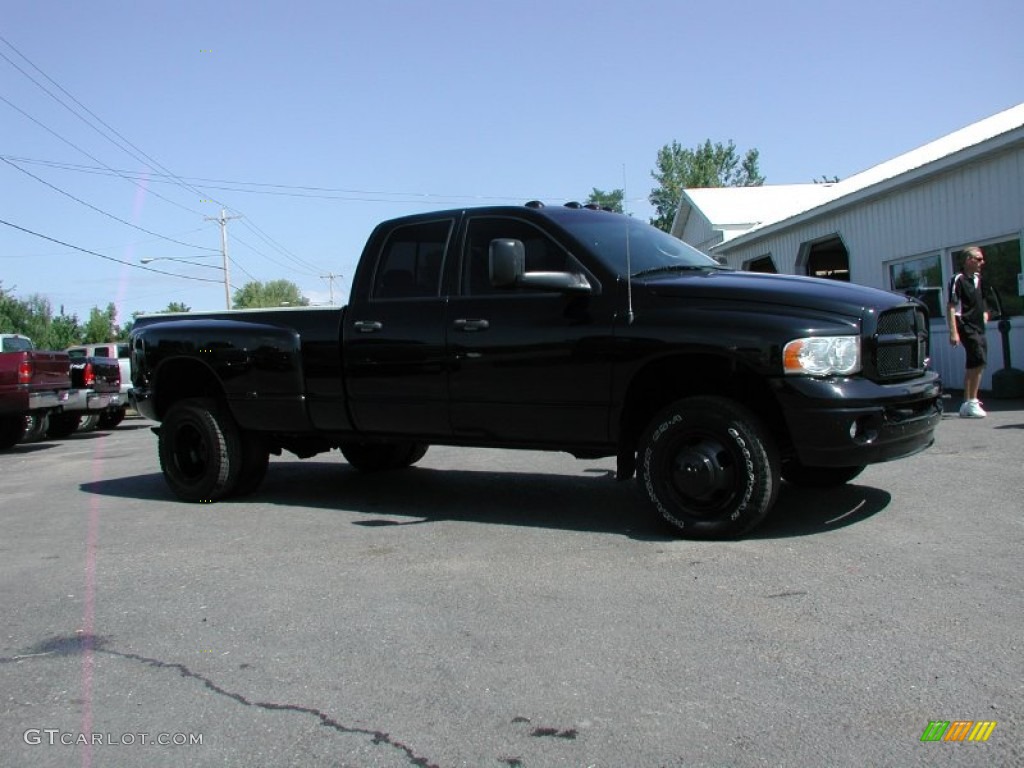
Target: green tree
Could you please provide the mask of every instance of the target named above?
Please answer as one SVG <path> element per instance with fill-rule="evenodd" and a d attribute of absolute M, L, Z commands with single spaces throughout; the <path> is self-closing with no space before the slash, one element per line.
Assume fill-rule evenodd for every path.
<path fill-rule="evenodd" d="M 62 305 L 59 315 L 53 318 L 49 330 L 49 346 L 53 349 L 62 350 L 82 342 L 83 330 L 78 321 L 77 315 L 73 314 L 67 316 Z"/>
<path fill-rule="evenodd" d="M 183 313 L 191 311 L 191 307 L 182 302 L 173 301 L 168 304 L 168 306 L 160 312 L 167 313 Z"/>
<path fill-rule="evenodd" d="M 591 193 L 587 199 L 585 204 L 593 204 L 620 213 L 624 212 L 623 202 L 624 198 L 624 189 L 615 189 L 607 192 L 594 187 Z"/>
<path fill-rule="evenodd" d="M 309 306 L 309 298 L 304 297 L 297 285 L 287 280 L 281 279 L 263 283 L 259 281 L 251 281 L 236 290 L 233 296 L 233 309 L 287 306 Z"/>
<path fill-rule="evenodd" d="M 761 186 L 765 180 L 758 169 L 759 153 L 758 149 L 749 149 L 741 160 L 737 154 L 734 142 L 712 144 L 710 139 L 692 149 L 683 148 L 676 140 L 657 151 L 656 170 L 651 173 L 658 186 L 651 191 L 649 200 L 656 210 L 656 216 L 650 220 L 651 224 L 665 231 L 669 231 L 678 208 L 684 189 L 732 186 Z"/>
<path fill-rule="evenodd" d="M 67 315 L 62 307 L 59 315 L 54 316 L 51 304 L 47 298 L 36 293 L 24 299 L 19 299 L 0 285 L 0 332 L 19 333 L 28 336 L 39 349 L 62 350 L 81 341 L 81 330 L 76 315 Z"/>
<path fill-rule="evenodd" d="M 116 324 L 116 308 L 111 301 L 103 311 L 94 306 L 90 311 L 90 315 L 83 328 L 83 343 L 97 343 L 115 340 L 118 336 L 119 330 Z"/>

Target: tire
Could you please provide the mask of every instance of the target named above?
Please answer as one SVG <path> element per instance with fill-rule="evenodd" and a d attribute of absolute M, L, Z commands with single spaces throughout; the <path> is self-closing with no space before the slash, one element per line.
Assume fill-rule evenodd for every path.
<path fill-rule="evenodd" d="M 48 427 L 46 431 L 46 436 L 51 439 L 61 439 L 69 436 L 76 431 L 79 425 L 81 417 L 76 413 L 64 414 L 66 413 L 56 413 L 50 415 Z"/>
<path fill-rule="evenodd" d="M 269 458 L 269 449 L 264 439 L 259 435 L 251 433 L 242 433 L 241 465 L 237 482 L 231 495 L 235 497 L 247 496 L 257 489 L 264 479 L 268 468 Z"/>
<path fill-rule="evenodd" d="M 78 428 L 78 431 L 83 432 L 90 432 L 96 430 L 99 422 L 99 415 L 94 413 L 88 413 L 83 416 L 81 416 Z"/>
<path fill-rule="evenodd" d="M 429 447 L 428 444 L 410 441 L 402 441 L 387 443 L 346 443 L 339 448 L 347 462 L 359 471 L 371 472 L 403 469 L 413 465 L 425 456 Z"/>
<path fill-rule="evenodd" d="M 183 501 L 198 503 L 208 503 L 229 495 L 236 486 L 242 466 L 242 446 L 240 432 L 230 415 L 221 409 L 214 400 L 194 398 L 177 402 L 168 411 L 159 430 L 158 451 L 161 469 L 172 492 Z"/>
<path fill-rule="evenodd" d="M 25 430 L 25 423 L 23 415 L 0 417 L 0 450 L 6 450 L 12 448 L 20 441 Z"/>
<path fill-rule="evenodd" d="M 812 488 L 824 488 L 842 485 L 857 477 L 865 468 L 865 466 L 835 467 L 824 467 L 806 466 L 795 460 L 782 463 L 781 474 L 782 478 L 793 485 Z"/>
<path fill-rule="evenodd" d="M 25 423 L 25 428 L 21 440 L 22 443 L 28 443 L 37 442 L 41 440 L 46 436 L 49 424 L 49 413 L 34 413 L 24 417 Z"/>
<path fill-rule="evenodd" d="M 115 409 L 106 411 L 99 415 L 98 422 L 98 427 L 102 429 L 114 429 L 124 420 L 126 413 L 126 405 Z"/>
<path fill-rule="evenodd" d="M 696 539 L 720 539 L 736 537 L 749 531 L 764 519 L 775 501 L 780 483 L 778 454 L 774 443 L 758 418 L 739 403 L 721 397 L 701 396 L 678 401 L 663 410 L 654 418 L 641 439 L 638 456 L 638 481 L 642 490 L 665 520 L 686 537 Z"/>

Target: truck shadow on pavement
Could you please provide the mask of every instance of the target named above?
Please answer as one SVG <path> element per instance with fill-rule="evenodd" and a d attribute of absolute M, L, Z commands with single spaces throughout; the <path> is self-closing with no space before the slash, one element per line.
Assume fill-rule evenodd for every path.
<path fill-rule="evenodd" d="M 593 469 L 570 475 L 499 471 L 435 469 L 422 466 L 396 472 L 361 473 L 342 463 L 307 461 L 271 468 L 262 486 L 249 497 L 219 501 L 218 506 L 270 505 L 329 510 L 352 517 L 350 524 L 368 527 L 419 525 L 445 521 L 457 521 L 616 534 L 640 540 L 668 541 L 678 538 L 641 497 L 634 481 L 619 483 L 607 469 Z M 763 523 L 743 539 L 772 539 L 814 535 L 862 522 L 888 507 L 892 497 L 887 492 L 868 486 L 851 484 L 827 490 L 813 490 L 783 484 L 775 507 Z M 155 473 L 80 484 L 81 490 L 97 495 L 177 503 L 160 474 Z M 190 508 L 211 509 L 206 505 L 185 505 Z"/>

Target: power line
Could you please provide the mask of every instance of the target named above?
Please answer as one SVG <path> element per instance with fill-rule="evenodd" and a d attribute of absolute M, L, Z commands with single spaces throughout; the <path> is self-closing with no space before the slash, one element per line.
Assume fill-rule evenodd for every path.
<path fill-rule="evenodd" d="M 159 180 L 165 182 L 169 178 L 177 185 L 201 197 L 213 197 L 208 192 L 202 191 L 185 181 L 142 150 L 98 116 L 52 78 L 44 72 L 10 42 L 0 35 L 0 40 L 58 89 L 102 125 L 135 151 L 133 152 L 101 130 L 49 90 L 4 54 L 0 52 L 0 56 L 53 99 L 117 147 L 148 167 L 155 175 L 165 177 Z M 281 246 L 277 245 L 278 250 L 299 263 L 304 263 Z M 47 127 L 13 105 L 5 99 L 6 102 L 42 127 Z M 79 148 L 75 147 L 92 159 L 112 171 L 110 167 L 90 155 Z M 113 172 L 117 175 L 128 178 L 129 172 Z M 154 165 L 165 172 L 161 175 L 155 171 Z M 228 262 L 225 257 L 224 268 L 226 273 L 228 267 Z M 222 208 L 228 208 L 225 204 L 215 200 Z M 264 239 L 271 244 L 268 234 Z M 163 199 L 167 199 L 154 192 L 153 194 Z M 51 130 L 59 138 L 64 139 Z"/>
<path fill-rule="evenodd" d="M 323 279 L 328 280 L 329 284 L 330 304 L 334 305 L 334 280 L 344 276 L 340 274 L 328 273 L 329 274 L 319 276 Z"/>
<path fill-rule="evenodd" d="M 202 216 L 200 212 L 189 208 L 144 187 L 137 181 L 105 164 L 100 160 L 88 152 L 62 136 L 1 95 L 0 100 L 60 140 L 104 167 L 112 173 L 163 200 L 195 215 Z"/>
<path fill-rule="evenodd" d="M 82 103 L 63 87 L 44 72 L 11 43 L 0 35 L 0 40 L 76 104 L 139 154 L 129 150 L 102 131 L 56 96 L 4 54 L 0 52 L 0 57 L 4 58 L 9 63 L 59 104 L 69 111 L 106 139 L 120 149 L 153 170 L 153 165 L 139 157 L 140 154 L 161 169 L 169 176 L 176 179 L 177 183 L 191 192 L 200 196 L 204 196 L 200 191 L 185 183 L 157 161 L 136 146 Z"/>
<path fill-rule="evenodd" d="M 0 157 L 3 162 L 59 193 L 107 217 L 140 231 L 153 236 L 176 244 L 211 252 L 216 252 L 216 250 L 174 239 L 149 230 L 116 216 L 93 205 L 52 184 L 20 167 L 4 157 Z"/>
<path fill-rule="evenodd" d="M 280 196 L 361 202 L 430 202 L 440 204 L 456 204 L 468 201 L 506 202 L 519 202 L 527 199 L 544 198 L 556 200 L 573 197 L 565 194 L 493 195 L 455 194 L 427 192 L 370 190 L 304 185 L 291 185 L 263 182 L 254 182 L 196 177 L 181 177 L 190 181 L 204 182 L 203 189 L 214 189 L 252 194 L 264 194 Z M 9 156 L 13 161 L 42 164 L 69 171 L 110 175 L 99 168 L 66 162 Z M 146 177 L 151 181 L 162 183 L 171 183 L 158 174 Z M 118 172 L 130 175 L 137 172 L 122 170 Z M 246 186 L 268 189 L 245 189 Z"/>
<path fill-rule="evenodd" d="M 203 282 L 219 283 L 223 281 L 183 275 L 152 268 L 86 249 L 34 231 L 7 221 L 0 218 L 0 223 L 9 227 L 74 250 L 137 269 L 163 275 Z"/>

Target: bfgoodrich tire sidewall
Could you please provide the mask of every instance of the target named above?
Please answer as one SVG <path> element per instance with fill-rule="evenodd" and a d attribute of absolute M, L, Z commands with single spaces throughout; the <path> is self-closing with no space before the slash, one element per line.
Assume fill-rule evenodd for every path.
<path fill-rule="evenodd" d="M 774 503 L 779 484 L 779 465 L 774 444 L 759 420 L 746 408 L 725 398 L 697 397 L 679 401 L 666 408 L 652 421 L 640 443 L 638 477 L 642 490 L 658 512 L 677 532 L 688 538 L 717 539 L 734 537 L 747 532 L 763 520 Z M 695 437 L 719 443 L 731 459 L 731 482 L 727 499 L 720 508 L 708 509 L 692 503 L 672 484 L 671 473 L 679 447 Z"/>

